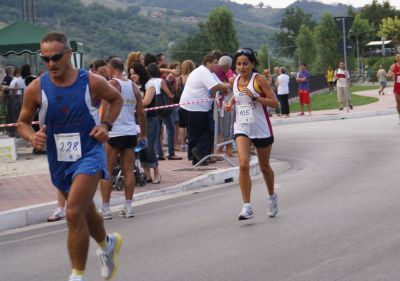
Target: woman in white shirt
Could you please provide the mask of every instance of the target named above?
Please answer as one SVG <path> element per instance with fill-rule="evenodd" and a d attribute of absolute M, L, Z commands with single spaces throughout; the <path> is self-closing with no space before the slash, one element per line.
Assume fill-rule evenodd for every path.
<path fill-rule="evenodd" d="M 281 67 L 280 69 L 280 73 L 276 80 L 277 94 L 278 99 L 281 107 L 281 112 L 283 116 L 287 118 L 290 114 L 289 105 L 288 98 L 289 100 L 289 82 L 290 78 L 289 77 L 286 73 L 285 67 Z"/>

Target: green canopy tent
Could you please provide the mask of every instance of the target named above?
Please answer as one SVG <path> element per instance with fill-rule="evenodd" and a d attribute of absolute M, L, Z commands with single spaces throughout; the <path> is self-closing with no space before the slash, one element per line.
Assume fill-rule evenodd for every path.
<path fill-rule="evenodd" d="M 20 21 L 9 25 L 0 30 L 0 56 L 7 56 L 11 54 L 19 55 L 28 54 L 38 54 L 40 51 L 40 42 L 44 35 L 48 32 L 46 29 L 25 21 Z M 83 66 L 83 44 L 79 42 L 75 41 L 70 41 L 71 47 L 73 49 L 73 53 L 72 62 L 75 67 L 82 68 Z"/>

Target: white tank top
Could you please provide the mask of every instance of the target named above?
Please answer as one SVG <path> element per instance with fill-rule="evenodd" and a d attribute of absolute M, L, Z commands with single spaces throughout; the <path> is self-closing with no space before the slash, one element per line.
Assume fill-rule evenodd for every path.
<path fill-rule="evenodd" d="M 110 138 L 111 137 L 128 136 L 137 135 L 135 116 L 135 111 L 137 102 L 136 97 L 133 90 L 133 85 L 132 81 L 128 80 L 124 80 L 113 78 L 115 80 L 120 84 L 121 90 L 121 94 L 123 101 L 123 105 L 120 113 L 118 117 L 115 121 L 112 129 L 109 133 Z"/>
<path fill-rule="evenodd" d="M 251 139 L 264 138 L 268 138 L 273 136 L 272 127 L 267 110 L 267 106 L 263 105 L 256 101 L 252 101 L 250 97 L 240 91 L 238 87 L 238 82 L 241 76 L 239 74 L 235 79 L 233 85 L 233 92 L 235 100 L 235 113 L 234 134 L 243 134 L 247 136 Z M 255 77 L 259 74 L 253 73 L 247 87 L 250 90 L 254 97 L 258 97 L 261 95 L 254 89 Z M 249 120 L 245 120 L 239 116 L 245 112 L 247 114 L 251 114 L 247 111 L 251 111 L 252 118 Z"/>

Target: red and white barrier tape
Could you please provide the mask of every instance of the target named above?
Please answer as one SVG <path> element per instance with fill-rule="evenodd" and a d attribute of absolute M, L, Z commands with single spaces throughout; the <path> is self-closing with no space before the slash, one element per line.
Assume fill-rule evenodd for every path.
<path fill-rule="evenodd" d="M 209 98 L 207 99 L 201 99 L 189 102 L 183 103 L 174 104 L 163 106 L 161 106 L 149 108 L 144 109 L 144 111 L 153 111 L 166 108 L 170 108 L 177 107 L 183 105 L 195 104 L 212 101 L 214 99 Z M 16 127 L 17 125 L 17 123 L 10 123 L 8 124 L 0 124 L 0 128 L 5 127 Z M 38 121 L 34 121 L 33 123 L 32 121 L 32 125 L 39 124 L 39 122 Z"/>
<path fill-rule="evenodd" d="M 153 111 L 161 109 L 168 108 L 177 107 L 183 105 L 196 104 L 206 102 L 212 101 L 214 99 L 209 98 L 207 99 L 201 99 L 189 102 L 184 103 L 172 104 L 164 106 L 155 107 L 149 108 L 144 109 L 144 111 Z"/>

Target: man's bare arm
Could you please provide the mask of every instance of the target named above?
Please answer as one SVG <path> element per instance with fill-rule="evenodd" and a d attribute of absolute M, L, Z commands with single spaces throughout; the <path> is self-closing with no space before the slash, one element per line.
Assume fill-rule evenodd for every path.
<path fill-rule="evenodd" d="M 40 79 L 36 79 L 25 89 L 24 94 L 23 102 L 22 106 L 18 120 L 17 127 L 18 132 L 22 138 L 32 144 L 34 148 L 40 150 L 44 149 L 45 144 L 46 140 L 45 128 L 41 128 L 41 130 L 37 132 L 34 131 L 31 124 L 34 119 L 37 110 L 40 106 Z"/>
<path fill-rule="evenodd" d="M 90 135 L 100 142 L 105 143 L 108 139 L 108 125 L 104 123 L 113 123 L 118 117 L 122 107 L 123 103 L 122 97 L 118 91 L 112 86 L 102 77 L 94 74 L 90 74 L 89 79 L 89 86 L 94 99 L 97 100 L 99 97 L 109 103 L 109 106 L 107 112 L 104 112 L 104 117 L 102 117 L 103 123 L 98 126 L 94 127 L 90 133 Z"/>

